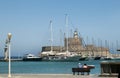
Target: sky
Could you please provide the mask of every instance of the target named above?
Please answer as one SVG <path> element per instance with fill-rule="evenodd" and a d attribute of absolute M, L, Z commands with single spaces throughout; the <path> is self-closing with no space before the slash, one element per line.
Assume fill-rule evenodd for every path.
<path fill-rule="evenodd" d="M 70 31 L 74 31 L 76 28 L 80 34 L 80 35 L 84 40 L 86 44 L 91 44 L 93 39 L 94 39 L 94 43 L 95 45 L 99 45 L 99 41 L 101 40 L 103 46 L 106 39 L 111 47 L 116 47 L 116 42 L 118 42 L 118 48 L 120 44 L 119 42 L 120 36 L 119 37 L 120 30 L 119 32 L 120 26 L 120 0 L 0 0 L 0 56 L 3 56 L 4 54 L 5 41 L 8 33 L 12 33 L 11 46 L 11 55 L 14 56 L 14 55 L 21 56 L 28 53 L 32 53 L 37 55 L 37 54 L 41 52 L 42 45 L 43 46 L 49 46 L 50 44 L 50 20 L 52 20 L 53 32 L 53 45 L 63 45 L 63 43 L 60 43 L 60 30 L 63 34 L 64 33 L 66 32 L 65 17 L 66 13 L 68 16 L 68 27 L 69 37 L 70 35 Z"/>

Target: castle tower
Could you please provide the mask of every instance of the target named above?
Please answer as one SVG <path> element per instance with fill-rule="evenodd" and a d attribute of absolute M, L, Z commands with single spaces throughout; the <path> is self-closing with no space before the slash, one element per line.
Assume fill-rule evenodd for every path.
<path fill-rule="evenodd" d="M 78 32 L 76 31 L 74 31 L 74 38 L 78 38 Z"/>
<path fill-rule="evenodd" d="M 73 34 L 73 37 L 69 37 L 68 40 L 68 47 L 69 51 L 75 51 L 73 52 L 78 51 L 80 51 L 78 50 L 82 48 L 82 37 L 81 39 L 78 35 L 78 31 L 76 29 Z M 67 39 L 65 37 L 65 47 L 67 47 Z"/>

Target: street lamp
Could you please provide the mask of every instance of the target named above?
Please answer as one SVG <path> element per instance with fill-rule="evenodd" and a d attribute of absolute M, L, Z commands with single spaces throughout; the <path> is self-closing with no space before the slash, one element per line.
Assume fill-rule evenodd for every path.
<path fill-rule="evenodd" d="M 11 51 L 10 53 L 11 49 L 10 51 L 10 45 L 12 34 L 10 33 L 8 33 L 8 49 L 9 55 L 9 59 L 8 72 L 8 77 L 11 78 Z"/>

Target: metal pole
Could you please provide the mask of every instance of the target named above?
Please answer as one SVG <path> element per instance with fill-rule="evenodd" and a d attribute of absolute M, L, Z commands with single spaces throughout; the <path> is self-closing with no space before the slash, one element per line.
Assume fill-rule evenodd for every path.
<path fill-rule="evenodd" d="M 10 43 L 12 34 L 10 33 L 8 33 L 8 49 L 9 55 L 9 59 L 8 72 L 8 78 L 11 78 L 11 50 Z"/>
<path fill-rule="evenodd" d="M 9 53 L 9 60 L 8 73 L 8 77 L 11 78 L 11 57 L 10 46 L 10 42 L 8 43 Z"/>

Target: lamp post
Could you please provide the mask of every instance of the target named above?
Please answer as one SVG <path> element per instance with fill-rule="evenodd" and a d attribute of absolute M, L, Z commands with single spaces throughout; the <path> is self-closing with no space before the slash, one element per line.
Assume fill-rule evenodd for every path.
<path fill-rule="evenodd" d="M 10 50 L 11 52 L 10 47 L 11 49 L 10 45 L 12 34 L 10 33 L 8 33 L 8 49 L 9 55 L 9 59 L 8 72 L 8 78 L 11 78 L 11 53 Z"/>

